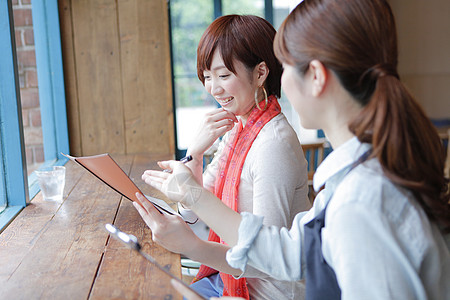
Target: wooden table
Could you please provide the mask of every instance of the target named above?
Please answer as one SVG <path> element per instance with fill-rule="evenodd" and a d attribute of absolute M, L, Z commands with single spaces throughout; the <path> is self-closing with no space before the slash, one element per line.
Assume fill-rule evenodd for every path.
<path fill-rule="evenodd" d="M 130 201 L 121 196 L 75 163 L 69 161 L 66 165 L 66 183 L 63 203 L 45 201 L 39 193 L 21 213 L 0 235 L 0 299 L 182 299 L 171 287 L 168 276 L 149 263 L 135 252 L 126 248 L 119 242 L 111 238 L 103 228 L 106 223 L 114 224 L 123 231 L 135 235 L 143 247 L 143 251 L 155 257 L 158 262 L 166 267 L 177 276 L 181 276 L 180 257 L 154 244 L 151 239 L 151 232 L 142 220 Z M 145 194 L 162 197 L 160 193 L 142 182 L 141 175 L 145 169 L 157 169 L 156 160 L 171 158 L 167 156 L 129 155 L 111 155 L 116 161 Z"/>

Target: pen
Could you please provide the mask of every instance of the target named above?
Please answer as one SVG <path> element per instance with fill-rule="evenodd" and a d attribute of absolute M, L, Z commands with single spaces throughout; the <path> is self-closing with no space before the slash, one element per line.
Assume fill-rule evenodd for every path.
<path fill-rule="evenodd" d="M 192 160 L 194 158 L 190 155 L 187 155 L 189 156 L 186 156 L 180 159 L 180 162 L 185 163 L 186 163 Z"/>
<path fill-rule="evenodd" d="M 185 164 L 186 163 L 192 160 L 194 158 L 190 155 L 189 155 L 187 156 L 186 156 L 180 159 L 179 161 Z M 171 173 L 172 171 L 168 169 L 164 169 L 163 172 L 166 172 Z"/>

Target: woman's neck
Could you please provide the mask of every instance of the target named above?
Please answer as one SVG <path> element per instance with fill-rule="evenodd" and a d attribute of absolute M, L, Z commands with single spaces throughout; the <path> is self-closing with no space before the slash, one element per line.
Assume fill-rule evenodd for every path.
<path fill-rule="evenodd" d="M 337 148 L 355 136 L 348 128 L 348 124 L 342 124 L 342 125 L 338 127 L 336 126 L 332 128 L 328 129 L 323 129 L 333 149 Z"/>
<path fill-rule="evenodd" d="M 245 115 L 241 115 L 240 117 L 243 127 L 245 127 L 248 118 L 253 110 L 256 106 L 256 104 L 254 104 L 251 108 Z M 258 102 L 262 102 L 260 101 L 264 100 L 264 96 L 261 91 L 259 95 L 257 96 L 259 100 Z"/>
<path fill-rule="evenodd" d="M 248 115 L 244 116 L 240 116 L 239 119 L 241 120 L 242 126 L 243 127 L 245 127 L 246 123 L 247 123 Z"/>
<path fill-rule="evenodd" d="M 257 105 L 253 105 L 249 111 L 245 114 L 240 116 L 239 117 L 242 123 L 242 125 L 244 128 L 247 122 L 248 118 L 253 110 L 256 106 Z"/>
<path fill-rule="evenodd" d="M 335 149 L 355 136 L 349 129 L 349 126 L 356 116 L 359 115 L 362 109 L 361 105 L 346 92 L 340 85 L 336 85 L 337 88 L 333 89 L 333 92 L 328 96 L 328 100 L 324 112 L 322 129 L 323 129 L 333 148 Z"/>

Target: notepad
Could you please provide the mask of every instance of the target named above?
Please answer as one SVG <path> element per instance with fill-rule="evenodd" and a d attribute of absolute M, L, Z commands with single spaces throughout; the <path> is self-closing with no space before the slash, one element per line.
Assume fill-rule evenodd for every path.
<path fill-rule="evenodd" d="M 180 215 L 174 210 L 163 200 L 149 196 L 143 194 L 136 185 L 119 166 L 108 153 L 90 156 L 79 157 L 75 157 L 61 153 L 63 155 L 79 165 L 83 167 L 100 180 L 127 199 L 141 204 L 135 194 L 138 192 L 145 196 L 161 214 Z"/>

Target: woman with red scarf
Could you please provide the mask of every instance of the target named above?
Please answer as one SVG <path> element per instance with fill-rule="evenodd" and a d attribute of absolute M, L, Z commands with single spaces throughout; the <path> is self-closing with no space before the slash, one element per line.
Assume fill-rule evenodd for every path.
<path fill-rule="evenodd" d="M 274 28 L 264 19 L 254 16 L 229 15 L 218 18 L 207 28 L 200 41 L 197 52 L 197 66 L 198 76 L 205 88 L 221 106 L 207 115 L 195 139 L 186 152 L 194 158 L 187 165 L 195 176 L 197 182 L 220 198 L 227 206 L 237 212 L 248 212 L 264 217 L 264 225 L 290 226 L 296 213 L 309 209 L 310 205 L 307 194 L 307 183 L 306 162 L 296 134 L 281 111 L 277 98 L 280 94 L 282 69 L 273 52 Z M 191 287 L 207 297 L 227 295 L 255 299 L 297 299 L 303 292 L 303 283 L 278 281 L 255 269 L 247 272 L 248 278 L 235 279 L 233 275 L 239 276 L 242 271 L 229 267 L 224 257 L 229 247 L 211 230 L 207 241 L 199 239 L 179 217 L 164 216 L 158 221 L 149 217 L 145 210 L 138 206 L 139 212 L 152 230 L 153 239 L 169 250 L 180 253 L 196 261 L 203 263 Z M 224 135 L 215 156 L 203 174 L 203 155 L 219 137 Z"/>

